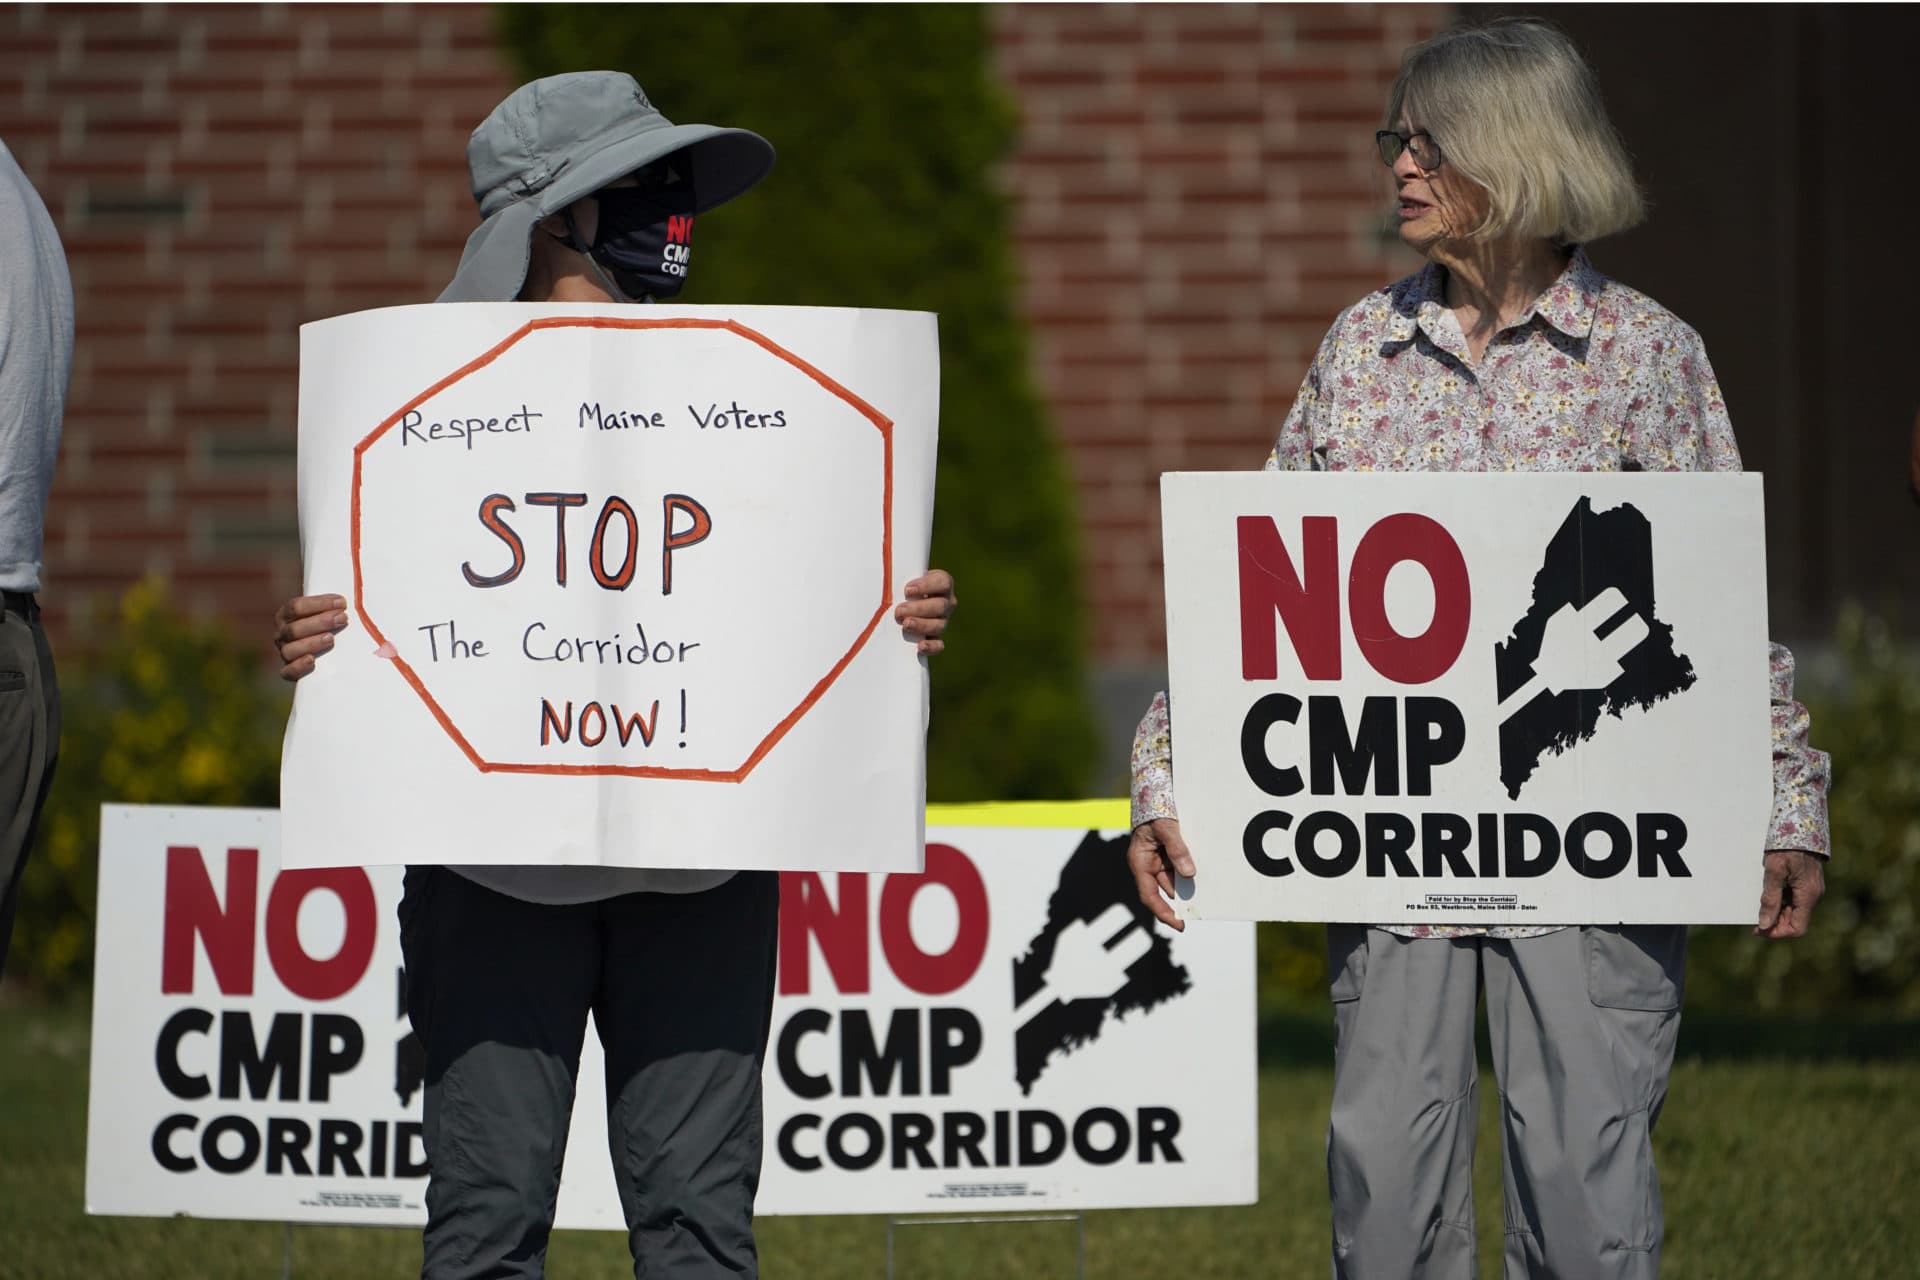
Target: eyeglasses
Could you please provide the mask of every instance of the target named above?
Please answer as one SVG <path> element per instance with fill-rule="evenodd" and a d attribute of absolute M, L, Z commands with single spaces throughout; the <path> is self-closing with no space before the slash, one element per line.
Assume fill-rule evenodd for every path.
<path fill-rule="evenodd" d="M 1395 164 L 1403 150 L 1410 153 L 1416 165 L 1423 171 L 1430 172 L 1439 169 L 1444 162 L 1444 155 L 1438 143 L 1423 131 L 1406 134 L 1391 130 L 1380 130 L 1374 135 L 1383 164 L 1390 167 Z"/>

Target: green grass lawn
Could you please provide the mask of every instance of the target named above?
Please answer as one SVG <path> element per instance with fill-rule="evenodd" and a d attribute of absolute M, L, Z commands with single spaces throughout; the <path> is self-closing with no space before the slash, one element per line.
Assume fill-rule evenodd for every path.
<path fill-rule="evenodd" d="M 1836 1023 L 1775 1026 L 1691 1015 L 1657 1140 L 1669 1224 L 1666 1275 L 1682 1279 L 1805 1280 L 1832 1276 L 1876 1280 L 1920 1276 L 1920 1025 Z M 0 1280 L 164 1280 L 269 1280 L 282 1274 L 285 1231 L 278 1225 L 89 1217 L 82 1212 L 88 1021 L 83 1007 L 0 1006 Z M 1322 1146 L 1330 1088 L 1330 1018 L 1316 1013 L 1267 1020 L 1262 1037 L 1261 1204 L 1239 1208 L 1095 1213 L 1087 1221 L 1088 1275 L 1098 1277 L 1324 1277 L 1329 1233 Z M 1073 1275 L 1076 1242 L 1070 1223 L 904 1228 L 895 1239 L 898 1276 L 1021 1279 Z M 878 1277 L 885 1273 L 886 1222 L 879 1218 L 769 1218 L 760 1226 L 764 1273 L 770 1277 Z M 299 1227 L 292 1232 L 292 1274 L 305 1280 L 416 1275 L 419 1243 L 411 1231 Z M 562 1233 L 551 1246 L 549 1273 L 555 1280 L 630 1275 L 622 1236 L 610 1233 Z M 1492 1108 L 1482 1107 L 1477 1183 L 1483 1275 L 1499 1275 L 1500 1177 Z"/>

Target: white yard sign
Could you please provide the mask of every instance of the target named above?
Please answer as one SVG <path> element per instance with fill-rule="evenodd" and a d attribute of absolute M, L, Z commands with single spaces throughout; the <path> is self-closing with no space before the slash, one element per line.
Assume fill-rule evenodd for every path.
<path fill-rule="evenodd" d="M 1174 934 L 1151 921 L 1133 898 L 1122 857 L 1124 830 L 996 828 L 991 813 L 955 826 L 934 818 L 925 874 L 783 875 L 779 981 L 767 1062 L 761 1214 L 1071 1209 L 1247 1203 L 1256 1199 L 1256 1060 L 1252 927 L 1217 923 Z M 401 1225 L 421 1224 L 428 1166 L 420 1129 L 423 1060 L 405 1017 L 397 918 L 401 867 L 279 870 L 274 811 L 108 806 L 103 817 L 86 1179 L 90 1213 Z M 559 1227 L 623 1228 L 607 1147 L 598 1035 L 587 1034 L 558 1211 Z M 1083 820 L 1124 825 L 1124 804 Z"/>
<path fill-rule="evenodd" d="M 810 308 L 476 304 L 399 307 L 324 320 L 302 327 L 299 486 L 307 592 L 347 596 L 352 624 L 299 689 L 282 769 L 287 864 L 466 863 L 907 869 L 915 855 L 923 790 L 924 670 L 891 621 L 906 582 L 926 569 L 937 429 L 938 358 L 934 316 L 918 313 Z M 796 844 L 773 834 L 832 827 L 834 839 Z"/>
<path fill-rule="evenodd" d="M 1751 923 L 1758 905 L 1763 847 L 1771 809 L 1768 662 L 1761 481 L 1756 474 L 1355 475 L 1255 473 L 1165 475 L 1162 485 L 1175 781 L 1183 832 L 1196 857 L 1197 879 L 1181 887 L 1182 911 L 1194 918 L 1324 920 L 1406 924 Z"/>
<path fill-rule="evenodd" d="M 780 985 L 768 1062 L 767 1145 L 762 1194 L 777 1212 L 833 1213 L 1107 1208 L 1252 1203 L 1258 1192 L 1253 930 L 1224 922 L 1171 933 L 1142 908 L 1125 865 L 1125 807 L 1116 804 L 1112 830 L 937 827 L 930 829 L 925 874 L 919 877 L 785 876 Z"/>

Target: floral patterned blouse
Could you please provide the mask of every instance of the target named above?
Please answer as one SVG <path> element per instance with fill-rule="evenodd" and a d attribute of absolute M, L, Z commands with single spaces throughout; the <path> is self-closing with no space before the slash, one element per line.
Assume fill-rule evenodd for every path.
<path fill-rule="evenodd" d="M 1338 319 L 1323 341 L 1266 464 L 1268 470 L 1428 471 L 1741 470 L 1741 462 L 1719 388 L 1697 332 L 1651 299 L 1604 276 L 1577 250 L 1559 278 L 1520 317 L 1494 335 L 1476 362 L 1444 297 L 1445 270 L 1435 264 L 1365 298 Z M 1776 644 L 1771 649 L 1774 806 L 1766 847 L 1827 854 L 1828 756 L 1808 745 L 1808 713 L 1792 698 L 1793 655 Z M 1137 731 L 1132 756 L 1132 822 L 1175 817 L 1170 716 L 1165 692 L 1157 695 Z M 1386 925 L 1392 932 L 1414 937 L 1532 937 L 1556 927 Z"/>

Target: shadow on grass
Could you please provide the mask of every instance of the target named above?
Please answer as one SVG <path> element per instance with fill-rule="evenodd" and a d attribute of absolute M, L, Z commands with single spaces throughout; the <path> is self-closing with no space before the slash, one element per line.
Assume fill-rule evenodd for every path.
<path fill-rule="evenodd" d="M 1687 1009 L 1681 1020 L 1677 1056 L 1720 1061 L 1764 1060 L 1920 1062 L 1920 1020 L 1865 1015 L 1820 1017 L 1742 1013 Z"/>
<path fill-rule="evenodd" d="M 1867 1015 L 1815 1017 L 1689 1009 L 1682 1015 L 1677 1057 L 1710 1061 L 1782 1060 L 1805 1062 L 1920 1062 L 1920 1020 Z M 1259 1020 L 1258 1047 L 1260 1064 L 1266 1068 L 1332 1067 L 1334 1035 L 1331 1009 L 1323 1008 L 1275 1007 L 1264 1010 Z M 1483 1013 L 1476 1036 L 1483 1065 L 1490 1060 Z"/>

